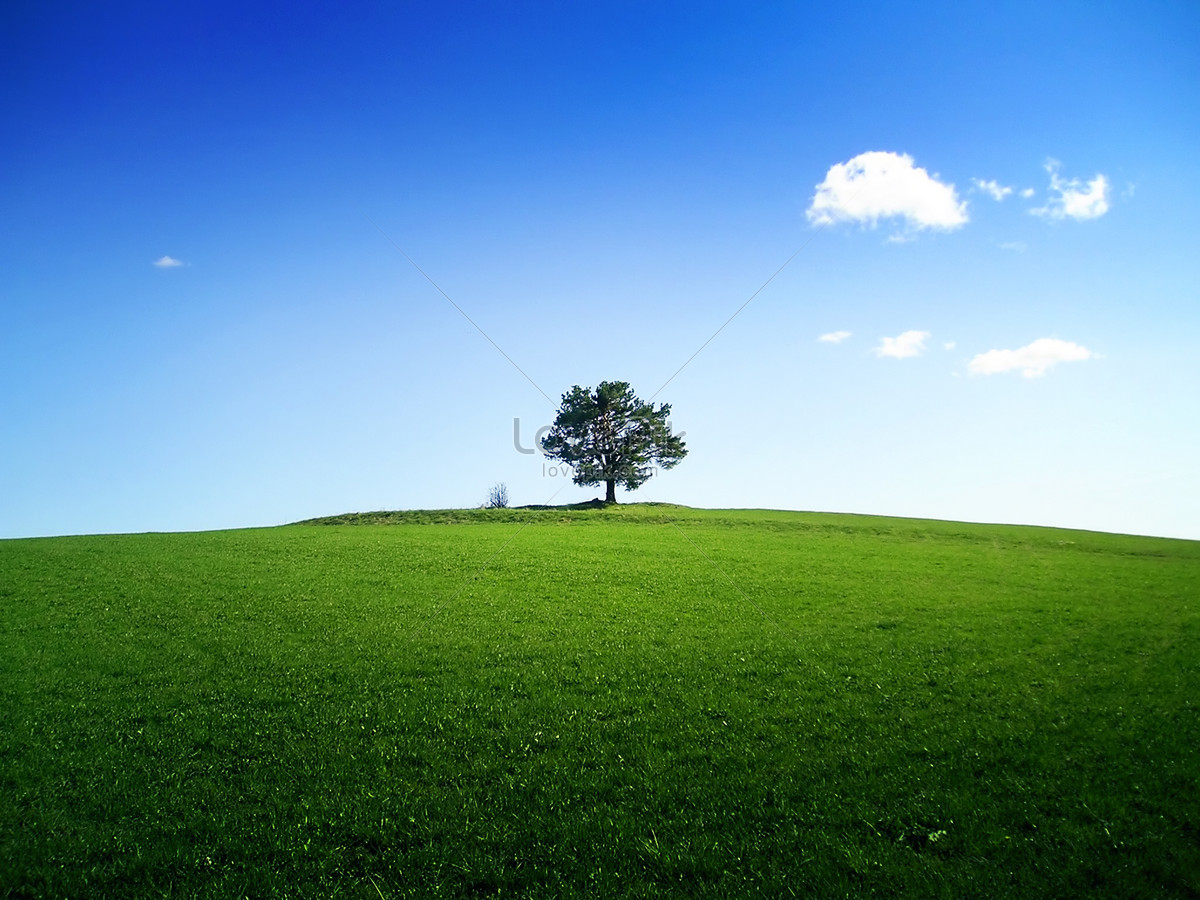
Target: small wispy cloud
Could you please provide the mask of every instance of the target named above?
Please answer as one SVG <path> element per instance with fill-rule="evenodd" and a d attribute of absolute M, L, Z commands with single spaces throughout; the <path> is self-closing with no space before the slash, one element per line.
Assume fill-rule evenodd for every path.
<path fill-rule="evenodd" d="M 836 331 L 821 335 L 818 339 L 819 342 L 823 342 L 837 344 L 852 336 L 852 332 L 846 331 Z"/>
<path fill-rule="evenodd" d="M 833 165 L 817 188 L 806 215 L 815 226 L 848 222 L 875 227 L 880 220 L 899 219 L 910 232 L 927 229 L 954 230 L 968 222 L 966 203 L 959 200 L 954 185 L 942 182 L 922 168 L 915 166 L 912 156 L 886 151 L 873 151 L 860 154 L 846 162 Z"/>
<path fill-rule="evenodd" d="M 182 261 L 174 258 L 168 255 L 164 255 L 153 262 L 153 266 L 160 268 L 169 268 L 180 267 L 185 265 Z"/>
<path fill-rule="evenodd" d="M 1064 179 L 1059 175 L 1060 163 L 1056 160 L 1048 160 L 1045 167 L 1051 178 L 1050 190 L 1055 193 L 1044 206 L 1030 210 L 1031 214 L 1054 220 L 1071 219 L 1081 221 L 1100 217 L 1109 210 L 1109 200 L 1110 184 L 1105 175 L 1098 174 L 1084 185 L 1079 179 Z"/>
<path fill-rule="evenodd" d="M 898 359 L 908 358 L 917 356 L 924 352 L 925 348 L 924 343 L 930 336 L 930 332 L 915 330 L 909 330 L 895 337 L 884 337 L 874 351 L 878 357 L 883 358 L 888 357 Z"/>
<path fill-rule="evenodd" d="M 1028 249 L 1028 245 L 1022 241 L 1012 241 L 1010 242 L 1004 242 L 998 245 L 1002 249 L 1014 252 L 1023 253 Z"/>
<path fill-rule="evenodd" d="M 1025 378 L 1041 377 L 1051 368 L 1061 362 L 1081 361 L 1093 358 L 1094 354 L 1086 348 L 1072 342 L 1051 338 L 1042 338 L 1016 350 L 996 349 L 975 356 L 968 365 L 968 371 L 974 375 L 1001 374 L 1019 370 Z"/>
<path fill-rule="evenodd" d="M 948 351 L 955 349 L 957 345 L 955 341 L 950 341 L 943 344 L 944 349 Z"/>
<path fill-rule="evenodd" d="M 975 178 L 971 180 L 977 189 L 987 194 L 997 201 L 1002 201 L 1009 195 L 1013 193 L 1014 188 L 1000 185 L 996 180 L 986 180 Z"/>
<path fill-rule="evenodd" d="M 1033 188 L 1025 188 L 1020 191 L 1019 194 L 1020 198 L 1028 199 L 1032 198 L 1036 193 Z"/>

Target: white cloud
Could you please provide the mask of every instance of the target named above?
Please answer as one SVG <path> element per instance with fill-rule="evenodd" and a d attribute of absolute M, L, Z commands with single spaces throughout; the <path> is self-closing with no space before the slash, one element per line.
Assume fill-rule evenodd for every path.
<path fill-rule="evenodd" d="M 944 343 L 944 349 L 948 351 L 955 349 L 956 345 L 956 341 L 951 341 Z"/>
<path fill-rule="evenodd" d="M 931 336 L 929 332 L 914 330 L 909 330 L 896 337 L 885 337 L 881 339 L 881 343 L 875 350 L 876 356 L 902 359 L 917 356 L 924 352 L 924 341 Z"/>
<path fill-rule="evenodd" d="M 984 180 L 976 178 L 972 180 L 976 188 L 988 194 L 996 201 L 1001 201 L 1007 196 L 1013 193 L 1013 187 L 1003 186 L 994 180 Z"/>
<path fill-rule="evenodd" d="M 1019 196 L 1025 199 L 1029 199 L 1033 197 L 1036 193 L 1033 188 L 1026 188 L 1021 190 Z"/>
<path fill-rule="evenodd" d="M 836 344 L 841 342 L 850 337 L 852 333 L 848 331 L 837 331 L 821 335 L 817 341 Z"/>
<path fill-rule="evenodd" d="M 1063 179 L 1058 172 L 1061 163 L 1055 160 L 1049 160 L 1045 167 L 1051 178 L 1050 190 L 1058 194 L 1050 199 L 1045 206 L 1032 209 L 1030 213 L 1054 220 L 1070 218 L 1079 221 L 1096 218 L 1105 214 L 1109 208 L 1109 182 L 1104 175 L 1098 174 L 1084 186 L 1079 179 Z"/>
<path fill-rule="evenodd" d="M 184 262 L 166 255 L 153 262 L 154 266 L 161 268 L 170 268 L 183 266 Z"/>
<path fill-rule="evenodd" d="M 1028 249 L 1028 245 L 1022 241 L 1014 241 L 1010 242 L 1005 242 L 998 245 L 1002 249 L 1022 253 Z"/>
<path fill-rule="evenodd" d="M 1027 378 L 1039 377 L 1059 362 L 1080 361 L 1093 358 L 1094 354 L 1086 348 L 1075 343 L 1051 338 L 1042 338 L 1016 350 L 993 350 L 977 355 L 969 362 L 968 369 L 971 374 L 999 374 L 1019 370 Z"/>
<path fill-rule="evenodd" d="M 855 222 L 873 227 L 882 219 L 900 218 L 910 230 L 932 229 L 953 230 L 968 222 L 966 203 L 959 200 L 952 184 L 942 183 L 924 169 L 914 166 L 912 157 L 887 151 L 870 151 L 831 167 L 822 183 L 818 185 L 806 216 L 815 225 Z"/>

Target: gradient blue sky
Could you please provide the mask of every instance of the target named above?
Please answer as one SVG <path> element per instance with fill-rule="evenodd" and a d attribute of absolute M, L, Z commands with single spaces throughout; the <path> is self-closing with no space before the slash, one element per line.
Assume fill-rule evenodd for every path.
<path fill-rule="evenodd" d="M 1040 524 L 1200 538 L 1200 227 L 1200 7 L 1193 3 L 766 3 L 193 4 L 7 3 L 0 12 L 0 184 L 4 229 L 0 250 L 0 536 L 261 526 L 352 510 L 474 506 L 501 480 L 516 503 L 573 502 L 601 493 L 554 478 L 542 457 L 514 449 L 513 418 L 527 447 L 570 385 L 625 379 L 648 398 L 798 249 L 794 258 L 662 391 L 691 455 L 628 498 L 710 507 L 766 507 Z M 531 379 L 527 381 L 396 249 L 401 247 Z M 836 175 L 854 160 L 882 163 L 838 192 Z M 1030 345 L 1061 361 L 1030 378 Z"/>

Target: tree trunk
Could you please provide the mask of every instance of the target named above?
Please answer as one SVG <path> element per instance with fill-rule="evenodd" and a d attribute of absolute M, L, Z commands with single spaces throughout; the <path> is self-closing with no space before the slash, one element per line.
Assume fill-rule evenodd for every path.
<path fill-rule="evenodd" d="M 616 504 L 615 489 L 615 479 L 607 479 L 607 492 L 605 502 Z"/>

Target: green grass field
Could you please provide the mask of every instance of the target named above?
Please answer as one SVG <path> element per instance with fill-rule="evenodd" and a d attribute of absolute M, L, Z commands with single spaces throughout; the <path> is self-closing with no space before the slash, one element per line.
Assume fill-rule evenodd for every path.
<path fill-rule="evenodd" d="M 861 897 L 1200 897 L 1200 543 L 1047 529 L 763 511 L 710 511 L 655 505 L 379 514 L 270 529 L 189 534 L 77 537 L 0 541 L 0 897 Z"/>

